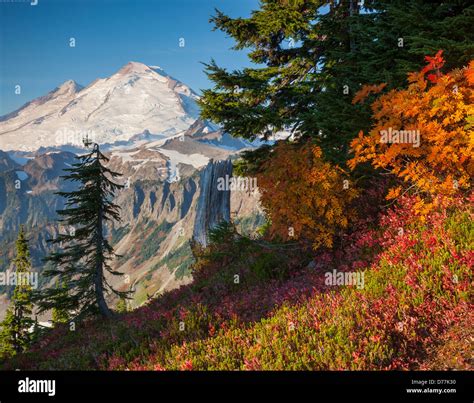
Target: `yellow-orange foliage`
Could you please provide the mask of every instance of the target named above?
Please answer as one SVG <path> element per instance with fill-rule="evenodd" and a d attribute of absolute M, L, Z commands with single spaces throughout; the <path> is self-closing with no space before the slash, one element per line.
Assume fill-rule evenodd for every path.
<path fill-rule="evenodd" d="M 258 185 L 261 193 L 261 202 L 271 221 L 270 232 L 272 236 L 277 235 L 285 240 L 297 239 L 310 242 L 315 249 L 321 246 L 332 247 L 334 235 L 349 224 L 348 204 L 355 197 L 357 193 L 340 168 L 322 160 L 322 153 L 319 147 L 309 144 L 303 146 L 294 144 L 281 143 L 276 145 L 270 158 L 264 163 L 263 168 L 257 176 Z"/>
<path fill-rule="evenodd" d="M 351 146 L 355 157 L 348 164 L 353 170 L 358 164 L 369 161 L 375 168 L 380 168 L 393 174 L 407 182 L 407 186 L 401 186 L 390 190 L 387 199 L 396 198 L 409 187 L 421 195 L 430 196 L 441 195 L 450 197 L 462 190 L 469 188 L 474 169 L 472 154 L 474 141 L 473 132 L 474 119 L 473 90 L 474 83 L 473 62 L 467 68 L 455 70 L 443 76 L 439 70 L 443 63 L 440 51 L 435 57 L 426 59 L 430 63 L 420 72 L 409 74 L 409 88 L 401 90 L 393 90 L 379 97 L 372 105 L 373 113 L 376 123 L 373 129 L 367 134 L 360 132 L 358 137 L 352 141 Z M 382 143 L 381 133 L 390 128 L 397 130 L 419 130 L 420 142 L 418 148 L 411 144 Z M 429 201 L 425 205 L 420 197 L 420 213 L 429 209 Z M 427 74 L 431 70 L 435 73 Z"/>

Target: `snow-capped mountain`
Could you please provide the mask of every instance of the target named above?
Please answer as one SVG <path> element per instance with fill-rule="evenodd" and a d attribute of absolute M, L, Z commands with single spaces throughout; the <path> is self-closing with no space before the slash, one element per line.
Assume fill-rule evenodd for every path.
<path fill-rule="evenodd" d="M 127 141 L 142 133 L 168 137 L 184 131 L 194 123 L 200 114 L 196 102 L 198 95 L 187 86 L 170 76 L 158 67 L 131 61 L 110 77 L 96 80 L 89 85 L 83 88 L 71 80 L 66 82 L 45 96 L 35 99 L 16 111 L 0 118 L 0 149 L 6 151 L 14 150 L 23 151 L 33 151 L 40 148 L 55 147 L 67 144 L 80 145 L 85 136 L 101 144 Z"/>
<path fill-rule="evenodd" d="M 97 80 L 84 88 L 69 80 L 46 95 L 28 103 L 18 110 L 0 118 L 0 242 L 3 246 L 0 251 L 0 271 L 5 271 L 11 261 L 14 244 L 11 235 L 18 232 L 20 223 L 27 226 L 31 240 L 33 267 L 40 273 L 44 268 L 41 259 L 49 253 L 47 239 L 54 238 L 61 229 L 57 222 L 57 210 L 64 208 L 64 199 L 57 195 L 57 191 L 71 191 L 73 184 L 60 178 L 75 161 L 76 154 L 84 152 L 83 138 L 87 136 L 101 145 L 101 149 L 109 158 L 109 168 L 122 174 L 119 182 L 125 186 L 113 199 L 121 208 L 121 221 L 108 224 L 107 233 L 122 258 L 114 261 L 114 269 L 129 275 L 135 292 L 132 305 L 137 306 L 145 302 L 147 296 L 177 287 L 190 279 L 189 265 L 193 261 L 188 239 L 205 240 L 209 227 L 224 218 L 229 219 L 232 210 L 234 220 L 241 220 L 254 229 L 263 222 L 258 203 L 258 193 L 238 192 L 220 194 L 215 185 L 218 175 L 231 175 L 231 160 L 242 150 L 256 147 L 253 142 L 232 137 L 210 123 L 199 119 L 198 95 L 159 68 L 131 62 L 110 77 Z M 0 301 L 5 300 L 5 290 L 0 284 Z M 0 321 L 7 304 L 0 302 Z M 118 287 L 130 287 L 120 280 Z"/>

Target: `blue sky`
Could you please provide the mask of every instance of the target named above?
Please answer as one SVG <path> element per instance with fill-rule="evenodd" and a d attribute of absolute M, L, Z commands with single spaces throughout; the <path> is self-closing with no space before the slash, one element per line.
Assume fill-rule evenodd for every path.
<path fill-rule="evenodd" d="M 244 53 L 230 50 L 234 42 L 220 31 L 213 31 L 209 19 L 215 7 L 233 17 L 249 16 L 251 11 L 258 8 L 258 0 L 38 0 L 38 5 L 30 6 L 30 0 L 0 0 L 0 115 L 10 112 L 34 98 L 45 94 L 67 80 L 72 79 L 84 86 L 97 78 L 109 76 L 129 61 L 136 61 L 151 65 L 158 65 L 170 74 L 198 91 L 211 86 L 199 62 L 208 62 L 213 57 L 218 64 L 230 68 L 241 68 L 250 64 Z M 21 94 L 15 94 L 16 84 L 21 85 Z M 184 37 L 185 47 L 179 47 L 179 39 Z M 70 47 L 70 38 L 75 38 L 75 47 Z"/>

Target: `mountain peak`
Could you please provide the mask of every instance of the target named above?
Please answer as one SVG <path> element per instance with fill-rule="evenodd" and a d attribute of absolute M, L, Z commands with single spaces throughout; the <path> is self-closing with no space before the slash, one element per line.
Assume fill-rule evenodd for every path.
<path fill-rule="evenodd" d="M 130 61 L 130 62 L 123 66 L 118 72 L 118 74 L 139 73 L 143 73 L 152 72 L 152 69 L 148 66 L 144 64 L 143 63 Z"/>
<path fill-rule="evenodd" d="M 187 130 L 199 115 L 199 108 L 196 103 L 197 95 L 186 85 L 166 74 L 162 69 L 131 61 L 110 77 L 97 80 L 83 89 L 74 80 L 68 80 L 49 93 L 28 103 L 22 108 L 0 119 L 0 148 L 4 150 L 36 150 L 42 147 L 54 147 L 79 144 L 77 139 L 67 133 L 80 133 L 77 138 L 82 139 L 84 132 L 93 132 L 96 140 L 102 144 L 129 141 L 136 133 L 140 133 L 147 129 L 153 134 L 167 137 Z"/>
<path fill-rule="evenodd" d="M 61 86 L 61 87 L 68 86 L 68 87 L 73 86 L 78 84 L 73 80 L 71 78 L 70 80 L 66 80 Z"/>
<path fill-rule="evenodd" d="M 74 93 L 82 89 L 82 86 L 78 84 L 78 83 L 71 79 L 66 81 L 58 87 L 56 92 L 62 92 L 60 93 L 67 92 L 74 92 Z"/>

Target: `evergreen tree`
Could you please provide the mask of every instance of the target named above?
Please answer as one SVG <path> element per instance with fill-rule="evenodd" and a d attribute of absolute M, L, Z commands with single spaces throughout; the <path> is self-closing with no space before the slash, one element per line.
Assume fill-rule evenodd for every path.
<path fill-rule="evenodd" d="M 35 344 L 45 333 L 45 328 L 39 324 L 37 316 L 35 316 L 33 323 L 31 335 L 31 344 Z"/>
<path fill-rule="evenodd" d="M 68 310 L 64 308 L 64 306 L 59 305 L 54 307 L 52 311 L 52 322 L 54 326 L 68 322 L 70 317 Z M 56 284 L 56 289 L 58 289 L 58 299 L 66 298 L 68 294 L 67 286 L 64 281 L 60 286 L 58 282 Z"/>
<path fill-rule="evenodd" d="M 108 169 L 105 165 L 109 160 L 100 150 L 98 145 L 94 143 L 93 150 L 89 153 L 76 157 L 79 161 L 66 171 L 70 173 L 61 178 L 79 183 L 78 189 L 70 192 L 57 192 L 57 194 L 66 198 L 65 209 L 57 212 L 62 218 L 58 221 L 68 229 L 68 233 L 60 233 L 51 243 L 59 246 L 58 250 L 50 254 L 45 260 L 52 265 L 45 271 L 45 275 L 59 279 L 62 287 L 45 289 L 38 295 L 40 312 L 54 308 L 58 312 L 69 312 L 76 317 L 100 314 L 105 317 L 111 317 L 112 313 L 105 300 L 105 293 L 111 292 L 121 297 L 129 293 L 115 290 L 108 282 L 105 276 L 106 272 L 112 275 L 122 275 L 112 269 L 108 261 L 115 256 L 113 249 L 104 235 L 104 223 L 108 221 L 120 219 L 119 207 L 112 202 L 115 191 L 123 187 L 112 180 L 122 175 Z M 64 290 L 63 286 L 67 288 L 67 294 Z M 86 141 L 87 146 L 92 144 Z"/>
<path fill-rule="evenodd" d="M 350 140 L 361 130 L 367 130 L 372 125 L 370 103 L 352 105 L 353 95 L 365 84 L 386 83 L 385 91 L 406 84 L 406 73 L 416 71 L 424 62 L 424 57 L 443 49 L 448 68 L 464 66 L 474 54 L 474 32 L 472 28 L 474 8 L 468 1 L 431 2 L 420 0 L 395 1 L 391 0 L 262 0 L 261 7 L 248 18 L 231 18 L 218 11 L 211 20 L 217 28 L 236 40 L 235 50 L 249 49 L 249 59 L 256 65 L 242 70 L 228 71 L 212 61 L 206 65 L 206 72 L 215 85 L 213 89 L 205 90 L 201 99 L 202 117 L 222 124 L 225 131 L 233 135 L 252 139 L 261 133 L 267 138 L 280 129 L 290 129 L 300 139 L 312 138 L 323 150 L 324 157 L 332 162 L 343 163 L 347 160 Z"/>
<path fill-rule="evenodd" d="M 16 282 L 14 291 L 11 300 L 11 304 L 7 311 L 4 321 L 0 324 L 1 328 L 0 335 L 0 356 L 12 356 L 25 350 L 31 342 L 31 336 L 30 329 L 34 323 L 31 317 L 33 305 L 32 300 L 33 291 L 30 283 L 31 265 L 28 241 L 25 237 L 25 231 L 22 225 L 16 243 L 16 256 L 13 262 L 16 269 Z"/>
<path fill-rule="evenodd" d="M 125 298 L 120 298 L 116 306 L 116 312 L 119 313 L 124 313 L 128 311 L 127 302 Z"/>

